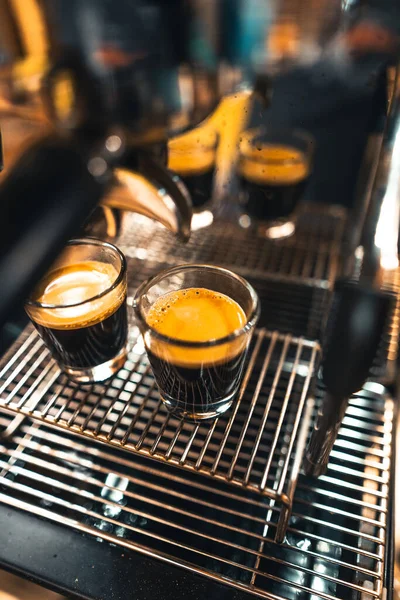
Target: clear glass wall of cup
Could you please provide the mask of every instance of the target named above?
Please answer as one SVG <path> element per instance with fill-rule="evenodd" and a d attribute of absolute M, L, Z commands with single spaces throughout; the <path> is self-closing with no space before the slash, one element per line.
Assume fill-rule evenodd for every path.
<path fill-rule="evenodd" d="M 186 420 L 198 421 L 215 418 L 230 408 L 239 390 L 246 353 L 259 315 L 259 301 L 256 293 L 248 282 L 232 272 L 222 268 L 205 265 L 182 265 L 162 272 L 140 286 L 135 295 L 133 306 L 136 318 L 142 334 L 150 363 L 164 403 L 173 414 Z"/>
<path fill-rule="evenodd" d="M 74 381 L 85 384 L 102 381 L 114 375 L 124 364 L 127 354 L 127 334 L 128 330 L 126 300 L 127 293 L 126 262 L 122 253 L 113 245 L 99 240 L 87 238 L 70 241 L 59 258 L 38 284 L 24 306 L 28 315 L 61 369 Z"/>
<path fill-rule="evenodd" d="M 244 210 L 239 220 L 240 224 L 246 227 L 254 225 L 269 238 L 278 239 L 290 236 L 295 232 L 296 209 L 307 184 L 311 172 L 314 143 L 313 137 L 305 131 L 272 127 L 263 127 L 245 132 L 241 138 L 238 171 Z"/>
<path fill-rule="evenodd" d="M 186 186 L 191 196 L 193 207 L 192 229 L 198 229 L 210 225 L 213 219 L 211 209 L 214 188 L 215 168 L 218 140 L 218 132 L 210 126 L 204 126 L 193 129 L 189 132 L 168 141 L 168 168 L 177 174 Z"/>

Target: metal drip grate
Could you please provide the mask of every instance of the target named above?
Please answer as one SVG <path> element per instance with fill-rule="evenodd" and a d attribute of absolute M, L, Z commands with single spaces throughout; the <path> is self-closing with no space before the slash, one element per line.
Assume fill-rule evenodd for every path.
<path fill-rule="evenodd" d="M 318 343 L 263 330 L 256 331 L 249 353 L 242 386 L 233 410 L 210 423 L 193 424 L 182 422 L 171 415 L 161 402 L 141 340 L 136 329 L 132 327 L 132 348 L 124 368 L 104 385 L 79 386 L 70 382 L 58 369 L 36 332 L 28 328 L 19 348 L 13 347 L 0 372 L 0 405 L 18 414 L 29 415 L 37 419 L 100 441 L 141 454 L 242 487 L 256 491 L 277 502 L 281 511 L 277 527 L 277 538 L 282 539 L 289 515 L 311 416 L 312 402 L 306 403 L 319 351 Z"/>
<path fill-rule="evenodd" d="M 318 354 L 318 344 L 298 336 L 318 337 L 325 305 L 336 271 L 343 219 L 341 215 L 316 212 L 306 218 L 300 218 L 296 236 L 277 244 L 229 224 L 216 224 L 195 234 L 191 243 L 177 252 L 175 244 L 166 232 L 147 220 L 137 220 L 126 229 L 138 245 L 133 249 L 124 233 L 119 243 L 128 256 L 128 277 L 132 291 L 147 277 L 175 262 L 202 260 L 226 265 L 245 275 L 248 268 L 252 273 L 250 279 L 259 294 L 262 307 L 261 325 L 287 334 L 258 331 L 253 342 L 240 399 L 234 411 L 211 424 L 189 425 L 170 416 L 160 401 L 137 331 L 132 329 L 132 351 L 124 368 L 104 386 L 77 387 L 61 375 L 36 334 L 28 330 L 14 346 L 0 367 L 0 405 L 11 410 L 106 443 L 207 475 L 217 480 L 262 494 L 274 510 L 277 540 L 282 538 L 289 515 L 312 406 L 306 401 Z M 311 237 L 317 248 L 312 248 Z"/>
<path fill-rule="evenodd" d="M 333 451 L 327 474 L 317 480 L 297 477 L 312 404 L 305 402 L 319 352 L 317 343 L 300 337 L 318 339 L 322 320 L 337 271 L 343 218 L 335 213 L 325 215 L 317 212 L 300 217 L 296 236 L 283 242 L 273 243 L 227 223 L 196 232 L 189 246 L 178 248 L 171 236 L 147 220 L 136 219 L 118 243 L 129 257 L 129 278 L 133 290 L 145 278 L 171 264 L 199 261 L 221 264 L 249 278 L 259 293 L 263 310 L 260 326 L 252 345 L 242 397 L 235 410 L 210 424 L 192 425 L 176 421 L 161 405 L 136 331 L 132 329 L 132 348 L 126 368 L 104 386 L 80 387 L 71 385 L 56 367 L 36 334 L 29 328 L 12 348 L 0 365 L 0 428 L 7 434 L 0 439 L 0 501 L 95 536 L 99 543 L 103 540 L 150 555 L 270 600 L 307 598 L 372 600 L 384 596 L 384 565 L 386 553 L 393 403 L 381 385 L 371 383 L 352 399 Z M 292 513 L 283 543 L 275 544 L 285 526 L 293 498 Z"/>
<path fill-rule="evenodd" d="M 251 283 L 259 296 L 262 309 L 259 326 L 271 330 L 277 330 L 283 333 L 290 333 L 298 337 L 303 336 L 309 339 L 320 339 L 322 327 L 322 317 L 325 313 L 330 294 L 328 290 L 323 290 L 309 286 L 304 286 L 295 283 L 275 281 L 265 278 L 260 278 L 247 276 L 247 280 Z M 132 294 L 143 281 L 171 265 L 157 261 L 148 261 L 137 258 L 127 258 L 129 288 Z M 231 270 L 238 271 L 234 266 L 230 265 Z M 132 303 L 130 297 L 128 303 Z"/>
<path fill-rule="evenodd" d="M 323 289 L 330 289 L 335 279 L 338 267 L 338 260 L 345 219 L 343 211 L 338 207 L 323 210 L 307 206 L 307 210 L 300 214 L 295 235 L 283 240 L 270 240 L 254 231 L 240 228 L 236 223 L 222 222 L 217 221 L 207 228 L 193 231 L 190 240 L 186 245 L 178 244 L 175 237 L 158 224 L 136 215 L 126 215 L 126 225 L 122 234 L 118 240 L 118 245 L 128 257 L 150 261 L 163 262 L 169 265 L 187 262 L 201 262 L 233 268 L 239 273 L 246 277 L 275 280 Z"/>
<path fill-rule="evenodd" d="M 172 467 L 167 469 L 157 462 L 44 425 L 26 420 L 11 440 L 0 440 L 0 501 L 95 536 L 99 542 L 105 540 L 169 562 L 269 600 L 307 598 L 351 600 L 356 597 L 365 600 L 384 597 L 384 572 L 393 404 L 379 384 L 367 384 L 367 389 L 352 398 L 332 456 L 327 474 L 317 480 L 300 477 L 295 496 L 292 515 L 283 545 L 276 545 L 273 540 L 278 510 L 270 500 L 242 487 L 232 487 L 219 480 L 208 480 Z M 10 417 L 0 412 L 0 428 L 10 427 Z"/>
<path fill-rule="evenodd" d="M 124 227 L 117 243 L 128 258 L 128 273 L 131 289 L 135 289 L 143 280 L 161 270 L 175 264 L 200 262 L 225 266 L 247 278 L 257 291 L 263 308 L 260 323 L 262 327 L 312 339 L 320 339 L 326 310 L 339 265 L 340 244 L 342 239 L 345 217 L 341 209 L 332 207 L 328 210 L 307 206 L 304 212 L 300 214 L 295 235 L 285 240 L 272 241 L 252 231 L 239 228 L 235 223 L 215 222 L 209 227 L 193 232 L 188 245 L 178 244 L 175 237 L 158 224 L 137 215 L 125 215 Z"/>

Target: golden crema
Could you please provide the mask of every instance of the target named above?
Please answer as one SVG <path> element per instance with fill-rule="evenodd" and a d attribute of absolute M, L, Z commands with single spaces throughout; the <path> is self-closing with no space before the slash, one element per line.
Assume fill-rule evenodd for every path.
<path fill-rule="evenodd" d="M 151 307 L 146 317 L 148 325 L 165 336 L 178 340 L 190 342 L 208 342 L 221 339 L 243 328 L 246 323 L 246 316 L 239 304 L 225 294 L 202 288 L 189 288 L 171 292 L 160 297 Z M 240 335 L 232 342 L 201 348 L 189 348 L 179 346 L 159 340 L 152 339 L 149 350 L 159 357 L 176 365 L 185 366 L 195 368 L 204 365 L 216 364 L 230 360 L 243 350 L 246 342 L 246 336 Z"/>

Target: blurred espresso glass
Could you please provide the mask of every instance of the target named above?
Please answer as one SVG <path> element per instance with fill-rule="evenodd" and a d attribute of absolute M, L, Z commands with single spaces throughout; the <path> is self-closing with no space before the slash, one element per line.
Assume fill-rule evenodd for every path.
<path fill-rule="evenodd" d="M 212 128 L 203 126 L 195 129 L 178 137 L 171 139 L 168 144 L 168 168 L 179 176 L 189 191 L 191 196 L 194 212 L 199 212 L 210 205 L 213 193 L 215 171 L 216 155 L 218 143 L 218 135 L 216 130 Z"/>
<path fill-rule="evenodd" d="M 266 127 L 257 129 L 249 130 L 243 134 L 240 144 L 240 152 L 238 170 L 244 206 L 245 218 L 241 217 L 241 223 L 249 224 L 255 222 L 268 238 L 277 239 L 287 237 L 295 232 L 296 209 L 308 182 L 311 173 L 314 142 L 313 137 L 304 131 L 272 127 Z"/>

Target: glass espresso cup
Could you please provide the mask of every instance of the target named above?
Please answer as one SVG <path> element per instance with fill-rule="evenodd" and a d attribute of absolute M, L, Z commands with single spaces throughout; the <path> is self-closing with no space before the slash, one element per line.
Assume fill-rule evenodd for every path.
<path fill-rule="evenodd" d="M 239 388 L 246 354 L 259 314 L 259 301 L 255 291 L 247 281 L 226 269 L 204 265 L 182 265 L 162 272 L 140 286 L 135 295 L 133 307 L 144 341 L 150 363 L 164 403 L 173 414 L 186 420 L 197 421 L 214 418 L 225 412 L 232 404 Z"/>
<path fill-rule="evenodd" d="M 168 142 L 168 168 L 177 174 L 186 186 L 191 196 L 194 212 L 199 212 L 211 202 L 213 191 L 215 169 L 216 153 L 218 142 L 218 133 L 212 128 L 203 126 L 196 128 L 191 131 L 173 139 Z"/>
<path fill-rule="evenodd" d="M 308 182 L 311 171 L 312 156 L 314 143 L 312 136 L 303 131 L 271 127 L 266 127 L 247 131 L 242 137 L 240 145 L 240 153 L 238 167 L 239 178 L 244 198 L 244 211 L 249 218 L 245 219 L 246 225 L 254 221 L 267 237 L 274 239 L 284 238 L 293 234 L 295 230 L 295 210 Z M 239 222 L 244 222 L 242 216 Z"/>
<path fill-rule="evenodd" d="M 127 291 L 126 270 L 126 262 L 123 255 L 115 246 L 99 240 L 86 238 L 70 241 L 57 261 L 37 285 L 25 305 L 26 312 L 46 344 L 61 369 L 73 380 L 80 383 L 87 383 L 103 381 L 117 372 L 124 364 L 127 354 L 126 346 L 128 330 L 126 300 Z"/>

